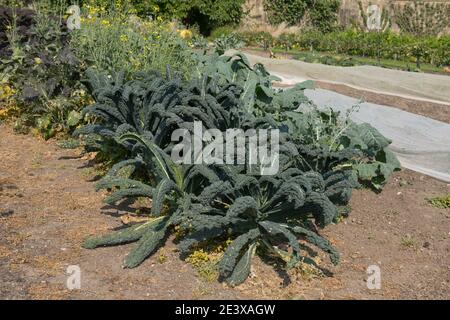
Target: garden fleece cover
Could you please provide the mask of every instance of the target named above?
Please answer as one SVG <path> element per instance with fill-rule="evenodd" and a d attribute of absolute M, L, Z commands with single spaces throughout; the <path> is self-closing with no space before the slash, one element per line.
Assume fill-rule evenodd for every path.
<path fill-rule="evenodd" d="M 360 106 L 357 112 L 353 112 L 351 116 L 352 120 L 358 123 L 369 123 L 376 128 L 384 135 L 393 141 L 390 148 L 397 156 L 403 167 L 431 176 L 443 181 L 450 182 L 450 124 L 445 123 L 419 115 L 411 113 L 391 107 L 366 102 L 362 103 L 358 100 L 350 97 L 326 90 L 318 89 L 313 90 L 306 90 L 305 94 L 320 107 L 331 107 L 335 110 L 344 111 L 355 105 Z"/>
<path fill-rule="evenodd" d="M 362 102 L 357 99 L 323 89 L 306 90 L 305 94 L 320 107 L 331 107 L 335 110 L 344 111 L 356 105 L 360 106 L 358 112 L 354 112 L 351 116 L 352 120 L 358 123 L 369 123 L 392 141 L 390 148 L 397 156 L 403 167 L 425 174 L 450 183 L 450 125 L 442 122 L 387 106 L 370 103 Z M 301 61 L 285 59 L 271 59 L 245 53 L 252 64 L 263 63 L 270 73 L 281 78 L 283 85 L 292 85 L 307 80 L 317 80 L 342 84 L 375 92 L 446 104 L 450 104 L 450 76 L 409 72 L 370 66 L 344 67 L 307 63 Z M 229 55 L 237 51 L 230 50 Z"/>
<path fill-rule="evenodd" d="M 345 85 L 355 88 L 386 94 L 394 95 L 419 100 L 424 100 L 439 103 L 450 104 L 450 76 L 433 74 L 409 72 L 384 68 L 373 66 L 366 66 L 344 67 L 302 62 L 297 60 L 287 59 L 272 59 L 245 53 L 252 64 L 261 63 L 265 65 L 269 72 L 282 78 L 284 84 L 293 85 L 304 80 L 316 80 Z"/>

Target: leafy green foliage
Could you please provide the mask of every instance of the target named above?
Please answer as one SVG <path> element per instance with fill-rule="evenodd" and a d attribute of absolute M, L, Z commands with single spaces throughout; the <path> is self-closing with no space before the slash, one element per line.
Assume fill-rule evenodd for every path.
<path fill-rule="evenodd" d="M 92 124 L 81 127 L 76 133 L 96 137 L 97 146 L 102 150 L 115 146 L 126 151 L 103 179 L 97 184 L 97 188 L 112 191 L 105 201 L 110 204 L 141 198 L 152 198 L 150 221 L 114 233 L 87 239 L 84 246 L 90 248 L 136 242 L 136 246 L 125 259 L 124 266 L 130 268 L 136 267 L 157 250 L 175 227 L 181 230 L 179 248 L 183 257 L 206 241 L 233 238 L 219 263 L 220 277 L 232 286 L 244 282 L 250 272 L 252 257 L 257 254 L 274 256 L 289 268 L 306 259 L 313 247 L 326 252 L 334 264 L 339 262 L 339 253 L 317 230 L 337 221 L 350 199 L 353 189 L 359 187 L 356 173 L 366 174 L 369 169 L 363 166 L 377 164 L 377 168 L 368 179 L 387 176 L 390 164 L 386 147 L 390 142 L 371 127 L 355 124 L 348 120 L 341 123 L 336 114 L 316 111 L 310 114 L 293 112 L 308 101 L 302 92 L 312 84 L 307 82 L 288 90 L 280 91 L 273 88 L 271 83 L 274 79 L 262 65 L 251 66 L 244 55 L 222 56 L 217 54 L 199 55 L 197 71 L 188 82 L 168 71 L 165 77 L 157 73 L 141 73 L 126 81 L 122 73 L 110 75 L 89 70 L 86 85 L 96 102 L 84 110 L 82 115 L 94 119 Z M 180 128 L 191 130 L 190 124 L 195 120 L 201 121 L 204 127 L 219 129 L 222 133 L 231 128 L 280 128 L 279 172 L 271 176 L 253 175 L 250 165 L 176 165 L 169 156 L 173 146 L 170 137 L 174 130 Z"/>
<path fill-rule="evenodd" d="M 238 24 L 243 14 L 243 8 L 244 0 L 223 0 L 219 1 L 211 0 L 198 0 L 188 1 L 168 0 L 150 0 L 146 1 L 138 0 L 134 0 L 134 6 L 140 15 L 145 16 L 151 15 L 154 17 L 160 17 L 166 20 L 178 19 L 189 25 L 198 25 L 202 34 L 208 34 L 213 28 L 232 23 Z"/>
<path fill-rule="evenodd" d="M 322 175 L 316 172 L 306 172 L 289 165 L 298 155 L 295 148 L 287 147 L 290 141 L 285 141 L 280 166 L 285 170 L 276 176 L 256 178 L 247 174 L 238 166 L 202 166 L 194 165 L 182 167 L 175 165 L 165 152 L 151 141 L 133 133 L 125 133 L 118 139 L 121 144 L 131 140 L 135 140 L 136 159 L 126 160 L 114 166 L 97 187 L 116 190 L 106 200 L 111 204 L 126 199 L 138 197 L 152 197 L 152 218 L 165 217 L 157 227 L 145 227 L 145 231 L 132 227 L 116 234 L 87 239 L 86 248 L 138 241 L 136 248 L 127 256 L 124 266 L 135 267 L 158 248 L 170 230 L 171 226 L 179 225 L 188 235 L 179 245 L 184 255 L 194 246 L 206 240 L 228 235 L 236 238 L 225 253 L 219 268 L 221 276 L 233 285 L 241 283 L 248 275 L 252 257 L 257 247 L 261 245 L 283 259 L 291 266 L 302 259 L 300 245 L 297 241 L 297 236 L 329 253 L 334 263 L 338 261 L 338 254 L 325 239 L 318 235 L 311 226 L 325 227 L 338 217 L 339 211 L 334 203 L 345 205 L 349 200 L 352 189 L 358 184 L 346 172 L 332 171 Z M 286 239 L 293 249 L 293 255 L 276 247 L 282 243 L 280 239 Z M 142 176 L 150 177 L 151 186 L 131 178 L 138 173 Z M 119 174 L 125 167 L 131 167 L 126 176 Z M 168 209 L 164 213 L 165 203 Z"/>
<path fill-rule="evenodd" d="M 309 10 L 309 19 L 312 26 L 319 30 L 323 32 L 330 32 L 336 29 L 338 20 L 338 15 L 340 7 L 340 0 L 316 0 L 312 2 L 312 9 Z"/>
<path fill-rule="evenodd" d="M 295 59 L 306 62 L 311 63 L 318 63 L 326 65 L 330 65 L 346 67 L 358 65 L 361 64 L 351 57 L 343 57 L 320 53 L 314 52 L 303 52 L 305 53 L 295 55 Z"/>
<path fill-rule="evenodd" d="M 115 139 L 126 132 L 134 132 L 144 136 L 152 141 L 159 147 L 167 151 L 173 146 L 171 139 L 172 133 L 178 128 L 193 129 L 185 126 L 196 121 L 201 121 L 206 129 L 216 128 L 223 130 L 235 126 L 240 127 L 244 120 L 239 116 L 240 110 L 240 103 L 239 99 L 242 89 L 234 84 L 222 84 L 206 75 L 200 79 L 184 82 L 175 75 L 172 77 L 169 70 L 167 79 L 156 73 L 138 74 L 133 80 L 125 81 L 122 72 L 109 79 L 105 73 L 88 70 L 86 85 L 97 103 L 84 109 L 82 116 L 97 117 L 97 122 L 83 126 L 75 131 L 74 135 L 86 135 L 90 137 L 87 141 L 87 147 L 91 150 L 101 151 L 106 154 L 111 153 L 111 146 L 117 145 Z M 133 144 L 118 145 L 118 149 L 132 150 Z"/>
<path fill-rule="evenodd" d="M 84 62 L 84 68 L 92 67 L 112 73 L 123 69 L 127 75 L 140 71 L 155 71 L 164 72 L 167 65 L 184 74 L 188 74 L 195 63 L 192 59 L 191 49 L 188 45 L 187 40 L 183 39 L 172 27 L 166 23 L 157 21 L 149 22 L 148 20 L 135 17 L 131 19 L 121 12 L 98 15 L 90 19 L 83 15 L 84 22 L 82 28 L 71 32 L 70 44 L 77 57 Z"/>
<path fill-rule="evenodd" d="M 246 279 L 250 271 L 251 259 L 257 248 L 262 247 L 270 253 L 286 262 L 288 267 L 293 266 L 304 258 L 303 246 L 298 243 L 299 238 L 323 250 L 329 254 L 333 263 L 338 263 L 339 255 L 329 242 L 314 231 L 314 223 L 321 228 L 331 223 L 338 215 L 338 210 L 330 199 L 331 195 L 353 187 L 352 183 L 345 186 L 339 183 L 339 179 L 335 179 L 338 172 L 330 173 L 325 180 L 320 174 L 313 172 L 304 172 L 292 168 L 274 176 L 258 178 L 251 177 L 247 175 L 238 174 L 226 181 L 219 181 L 210 185 L 198 197 L 202 206 L 200 213 L 190 216 L 182 225 L 193 231 L 181 242 L 179 246 L 182 253 L 187 253 L 189 250 L 207 239 L 229 236 L 235 238 L 226 250 L 219 264 L 219 269 L 221 277 L 232 285 L 240 284 Z M 292 248 L 291 252 L 278 247 L 285 242 Z"/>
<path fill-rule="evenodd" d="M 404 4 L 391 4 L 395 19 L 396 24 L 398 25 L 401 31 L 413 34 L 416 36 L 431 35 L 437 35 L 444 31 L 450 25 L 450 5 L 444 2 L 442 3 L 419 1 L 414 1 Z"/>
<path fill-rule="evenodd" d="M 289 25 L 295 25 L 300 24 L 306 15 L 307 15 L 311 25 L 320 30 L 326 32 L 331 31 L 336 24 L 340 4 L 339 0 L 289 0 L 264 0 L 264 10 L 268 13 L 269 21 L 273 24 L 278 24 L 285 22 Z"/>
<path fill-rule="evenodd" d="M 426 199 L 431 206 L 442 209 L 450 208 L 450 193 L 449 195 L 441 197 L 437 197 Z"/>
<path fill-rule="evenodd" d="M 309 62 L 317 62 L 336 65 L 348 65 L 346 61 L 333 61 L 330 56 L 332 54 L 338 54 L 379 59 L 387 59 L 403 61 L 410 63 L 411 57 L 415 58 L 419 57 L 420 62 L 425 63 L 429 63 L 437 67 L 448 66 L 450 63 L 450 59 L 448 53 L 450 49 L 450 37 L 444 34 L 439 36 L 433 36 L 425 35 L 421 36 L 402 33 L 395 33 L 389 30 L 382 32 L 366 32 L 358 28 L 339 31 L 339 30 L 327 33 L 320 32 L 316 30 L 307 31 L 297 34 L 283 34 L 279 37 L 271 40 L 273 47 L 288 50 L 293 49 L 312 52 L 317 51 L 324 54 L 324 59 L 320 55 L 311 57 Z M 254 39 L 259 33 L 242 32 L 237 34 L 249 46 L 259 45 Z"/>
<path fill-rule="evenodd" d="M 179 187 L 175 182 L 181 183 L 178 168 L 175 167 L 168 156 L 150 141 L 141 138 L 135 134 L 129 134 L 125 134 L 118 139 L 123 143 L 127 140 L 133 139 L 141 145 L 143 151 L 142 156 L 149 160 L 145 163 L 143 159 L 126 160 L 115 165 L 103 179 L 98 183 L 97 188 L 115 189 L 116 190 L 112 195 L 108 197 L 107 202 L 113 204 L 123 199 L 137 197 L 149 197 L 153 199 L 152 213 L 153 219 L 139 226 L 133 226 L 121 231 L 108 235 L 90 238 L 85 241 L 84 247 L 91 249 L 100 246 L 105 246 L 114 245 L 138 241 L 134 250 L 126 257 L 124 267 L 135 267 L 141 263 L 145 258 L 155 251 L 165 237 L 174 216 L 170 213 L 163 214 L 163 204 L 167 195 L 170 195 L 171 191 L 179 191 Z M 138 167 L 148 165 L 147 170 L 155 169 L 154 178 L 157 182 L 156 187 L 152 187 L 141 182 L 129 178 Z M 123 178 L 118 175 L 121 169 L 126 167 L 133 167 L 128 177 Z"/>
<path fill-rule="evenodd" d="M 113 166 L 106 176 L 97 184 L 97 189 L 112 189 L 116 190 L 105 200 L 110 204 L 114 204 L 122 200 L 140 197 L 149 197 L 153 200 L 151 210 L 152 220 L 137 227 L 130 227 L 126 230 L 103 236 L 90 238 L 86 240 L 84 247 L 90 249 L 100 246 L 114 245 L 138 241 L 136 247 L 126 258 L 124 266 L 131 268 L 136 267 L 158 248 L 162 241 L 167 235 L 171 227 L 179 221 L 181 216 L 187 212 L 190 208 L 192 197 L 210 183 L 219 181 L 219 178 L 214 171 L 205 166 L 193 166 L 181 167 L 172 162 L 168 155 L 151 141 L 133 133 L 122 134 L 118 141 L 122 143 L 133 139 L 138 145 L 138 154 L 135 159 L 125 160 Z M 131 179 L 137 172 L 145 172 L 146 176 L 151 178 L 153 186 Z M 126 167 L 131 168 L 126 176 L 120 174 Z M 169 205 L 167 211 L 165 205 Z"/>
<path fill-rule="evenodd" d="M 268 72 L 262 64 L 256 64 L 252 66 L 246 56 L 240 52 L 230 56 L 216 54 L 204 55 L 199 56 L 199 63 L 195 74 L 199 77 L 205 74 L 211 76 L 216 77 L 220 83 L 236 84 L 243 88 L 243 92 L 240 96 L 245 111 L 259 117 L 265 116 L 269 114 L 278 119 L 283 111 L 292 111 L 308 100 L 303 93 L 304 89 L 312 89 L 314 84 L 310 81 L 298 84 L 292 88 L 281 91 L 272 87 L 272 82 L 279 79 Z"/>
<path fill-rule="evenodd" d="M 2 64 L 0 68 L 1 82 L 13 84 L 15 91 L 14 99 L 18 109 L 21 122 L 31 126 L 35 125 L 46 139 L 51 137 L 59 131 L 68 131 L 69 127 L 65 124 L 70 112 L 81 108 L 85 102 L 85 97 L 78 95 L 81 89 L 80 82 L 79 62 L 73 54 L 68 44 L 68 32 L 65 27 L 64 21 L 55 16 L 47 15 L 29 10 L 9 9 L 11 16 L 6 28 L 10 54 L 2 60 Z M 31 25 L 24 31 L 23 23 Z"/>
<path fill-rule="evenodd" d="M 34 12 L 29 9 L 21 9 L 5 7 L 0 7 L 0 59 L 10 58 L 13 52 L 15 46 L 21 43 L 26 43 L 29 39 L 31 35 L 30 32 L 34 22 Z"/>
<path fill-rule="evenodd" d="M 351 121 L 348 113 L 345 117 L 341 117 L 339 112 L 335 112 L 331 110 L 319 110 L 315 108 L 302 113 L 296 112 L 285 112 L 287 117 L 285 122 L 291 136 L 298 141 L 298 151 L 301 156 L 297 166 L 303 169 L 309 168 L 323 173 L 336 168 L 353 169 L 362 183 L 380 191 L 392 173 L 400 169 L 400 164 L 388 147 L 391 142 L 370 125 L 366 123 L 362 124 L 357 124 Z"/>
<path fill-rule="evenodd" d="M 233 166 L 218 167 L 192 166 L 182 167 L 175 165 L 165 153 L 150 141 L 144 139 L 132 133 L 120 136 L 120 142 L 132 139 L 140 144 L 137 158 L 133 160 L 126 160 L 114 166 L 97 187 L 117 190 L 106 200 L 111 204 L 126 198 L 152 196 L 152 218 L 165 217 L 157 226 L 143 224 L 142 228 L 132 227 L 114 234 L 88 239 L 85 244 L 86 248 L 138 241 L 136 248 L 125 259 L 125 267 L 135 267 L 154 251 L 166 236 L 171 225 L 179 225 L 187 231 L 188 235 L 180 244 L 181 253 L 188 253 L 189 249 L 202 241 L 219 237 L 228 234 L 228 230 L 233 230 L 229 235 L 236 238 L 227 250 L 220 264 L 220 273 L 232 285 L 238 284 L 244 281 L 248 275 L 252 256 L 257 246 L 263 245 L 292 265 L 300 260 L 300 246 L 297 242 L 297 235 L 330 254 L 333 262 L 337 263 L 338 255 L 328 242 L 310 229 L 312 220 L 320 227 L 324 227 L 333 221 L 339 214 L 333 202 L 346 204 L 349 199 L 348 194 L 357 183 L 341 172 L 330 172 L 322 177 L 319 173 L 302 171 L 298 169 L 290 168 L 276 176 L 256 178 L 241 173 L 241 168 Z M 135 180 L 130 180 L 129 176 L 136 172 L 138 167 L 154 175 L 155 188 Z M 285 237 L 294 249 L 293 256 L 273 246 L 280 243 L 280 238 Z M 119 172 L 127 166 L 133 167 L 125 177 L 119 177 Z M 164 201 L 170 204 L 168 211 L 162 214 Z M 283 168 L 289 160 L 288 160 L 282 164 Z M 296 156 L 295 150 L 291 158 Z"/>
<path fill-rule="evenodd" d="M 227 36 L 231 34 L 235 33 L 236 26 L 232 25 L 227 25 L 219 27 L 218 27 L 214 29 L 211 33 L 209 37 L 212 40 L 214 40 L 218 38 L 223 36 Z"/>
<path fill-rule="evenodd" d="M 274 38 L 269 32 L 261 31 L 255 32 L 249 31 L 245 31 L 243 32 L 239 32 L 238 35 L 241 40 L 248 46 L 254 46 L 262 48 L 266 51 L 274 45 Z"/>
<path fill-rule="evenodd" d="M 238 38 L 236 34 L 232 33 L 224 35 L 224 34 L 214 39 L 214 43 L 216 52 L 220 55 L 224 54 L 227 50 L 232 49 L 239 49 L 244 46 L 243 42 Z"/>
<path fill-rule="evenodd" d="M 264 10 L 269 13 L 269 21 L 273 24 L 279 24 L 283 22 L 287 22 L 290 26 L 291 25 L 299 24 L 307 11 L 308 7 L 307 1 L 301 0 L 290 1 L 282 0 L 268 0 L 264 1 Z"/>
<path fill-rule="evenodd" d="M 394 171 L 398 171 L 401 167 L 399 162 L 393 153 L 388 148 L 391 141 L 384 137 L 374 128 L 368 124 L 352 124 L 342 136 L 341 141 L 342 145 L 346 147 L 361 150 L 364 154 L 366 158 L 358 161 L 352 166 L 357 172 L 360 180 L 369 185 L 377 190 L 381 190 L 383 186 Z"/>

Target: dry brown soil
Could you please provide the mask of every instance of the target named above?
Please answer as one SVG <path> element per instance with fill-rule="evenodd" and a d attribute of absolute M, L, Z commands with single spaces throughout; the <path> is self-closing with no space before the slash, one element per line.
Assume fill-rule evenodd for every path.
<path fill-rule="evenodd" d="M 86 236 L 120 227 L 120 214 L 124 213 L 123 209 L 102 205 L 103 193 L 94 191 L 92 179 L 96 174 L 88 160 L 80 156 L 80 151 L 60 149 L 54 141 L 45 141 L 30 135 L 15 135 L 9 125 L 2 124 L 0 128 L 0 299 L 243 299 L 372 299 L 376 298 L 389 299 L 450 299 L 450 210 L 432 208 L 424 198 L 450 193 L 450 185 L 407 170 L 396 174 L 380 195 L 367 190 L 359 190 L 354 193 L 350 217 L 336 225 L 329 226 L 323 232 L 335 245 L 341 253 L 341 265 L 332 267 L 326 257 L 319 255 L 325 275 L 305 269 L 290 272 L 289 276 L 256 259 L 251 278 L 235 289 L 215 281 L 209 282 L 202 277 L 188 264 L 180 260 L 174 244 L 168 239 L 166 247 L 135 269 L 121 269 L 121 262 L 132 245 L 90 250 L 82 249 L 80 245 Z M 381 270 L 382 290 L 369 290 L 366 285 L 366 270 L 369 265 L 378 265 Z M 66 272 L 69 265 L 79 265 L 81 272 L 81 290 L 69 291 L 66 286 L 67 276 Z"/>

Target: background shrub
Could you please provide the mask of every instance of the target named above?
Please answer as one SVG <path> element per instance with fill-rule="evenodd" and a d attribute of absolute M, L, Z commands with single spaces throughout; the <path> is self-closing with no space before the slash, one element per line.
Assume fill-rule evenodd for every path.
<path fill-rule="evenodd" d="M 191 26 L 198 25 L 200 32 L 204 35 L 209 35 L 211 31 L 215 28 L 229 24 L 238 24 L 243 14 L 243 5 L 246 0 L 193 0 L 189 1 L 171 0 L 117 0 L 113 1 L 109 0 L 91 0 L 89 1 L 82 1 L 82 5 L 87 3 L 97 6 L 111 7 L 110 2 L 119 3 L 123 6 L 126 2 L 128 8 L 133 8 L 136 14 L 143 18 L 151 17 L 155 20 L 158 18 L 165 20 L 178 20 L 187 25 Z"/>
<path fill-rule="evenodd" d="M 100 14 L 82 20 L 83 28 L 72 32 L 71 44 L 77 56 L 89 66 L 94 66 L 99 69 L 110 71 L 120 69 L 128 72 L 152 70 L 164 71 L 168 64 L 173 69 L 187 73 L 193 65 L 190 49 L 188 43 L 184 38 L 189 38 L 193 34 L 188 30 L 181 30 L 177 32 L 176 24 L 169 24 L 155 21 L 155 22 L 144 21 L 138 18 L 130 19 L 107 13 Z"/>
<path fill-rule="evenodd" d="M 297 25 L 301 23 L 306 16 L 307 18 L 307 22 L 312 26 L 324 32 L 329 32 L 336 26 L 340 4 L 340 0 L 264 0 L 264 8 L 268 15 L 269 22 L 276 25 L 284 22 L 290 25 Z"/>
<path fill-rule="evenodd" d="M 300 33 L 282 34 L 277 38 L 273 38 L 270 34 L 263 32 L 241 32 L 237 34 L 247 46 L 254 46 L 263 48 L 272 47 L 276 47 L 285 50 L 298 49 L 356 56 L 380 59 L 382 58 L 396 60 L 420 62 L 429 63 L 439 67 L 450 65 L 450 36 L 444 35 L 438 37 L 434 36 L 415 36 L 408 34 L 399 34 L 391 31 L 379 32 L 365 32 L 358 29 L 347 29 L 342 31 L 338 30 L 326 33 L 315 30 L 311 30 Z"/>
<path fill-rule="evenodd" d="M 223 36 L 227 36 L 235 32 L 236 26 L 230 25 L 225 25 L 227 26 L 223 26 L 215 28 L 211 33 L 210 36 L 211 39 L 215 39 L 220 37 Z"/>
<path fill-rule="evenodd" d="M 88 66 L 111 73 L 117 70 L 125 70 L 125 76 L 136 71 L 165 71 L 167 66 L 188 76 L 195 63 L 191 49 L 195 41 L 195 33 L 190 30 L 180 29 L 177 24 L 157 21 L 146 21 L 132 14 L 135 10 L 127 6 L 129 2 L 115 1 L 109 2 L 112 6 L 90 6 L 91 1 L 84 3 L 82 15 L 82 28 L 69 32 L 66 26 L 66 3 L 59 1 L 45 0 L 34 4 L 34 9 L 21 9 L 17 6 L 0 9 L 0 39 L 2 63 L 0 67 L 0 98 L 2 106 L 1 116 L 8 115 L 16 117 L 15 130 L 21 132 L 27 132 L 29 128 L 34 127 L 47 139 L 60 132 L 69 133 L 83 120 L 78 112 L 92 100 L 81 81 Z"/>

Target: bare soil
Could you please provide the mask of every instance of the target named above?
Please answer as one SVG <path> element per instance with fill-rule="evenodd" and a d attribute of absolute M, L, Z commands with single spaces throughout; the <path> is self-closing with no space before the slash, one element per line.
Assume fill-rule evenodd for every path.
<path fill-rule="evenodd" d="M 54 141 L 44 141 L 29 135 L 15 135 L 9 125 L 0 125 L 0 299 L 263 299 L 450 299 L 450 210 L 432 208 L 424 198 L 450 193 L 449 185 L 407 170 L 395 174 L 382 193 L 376 194 L 368 190 L 356 190 L 351 202 L 352 210 L 350 217 L 336 225 L 329 226 L 323 232 L 341 252 L 341 265 L 332 267 L 326 257 L 321 254 L 316 258 L 324 270 L 322 274 L 305 268 L 285 273 L 256 259 L 251 277 L 243 285 L 232 288 L 215 281 L 209 282 L 202 277 L 188 264 L 180 259 L 172 240 L 168 240 L 166 246 L 136 269 L 121 269 L 121 262 L 133 245 L 87 250 L 80 247 L 85 236 L 110 230 L 121 226 L 120 215 L 126 212 L 124 208 L 109 207 L 103 204 L 104 193 L 94 191 L 93 178 L 96 174 L 87 158 L 80 157 L 80 151 L 60 149 Z M 78 265 L 81 270 L 81 289 L 69 291 L 66 286 L 68 265 Z M 381 270 L 381 290 L 369 290 L 366 285 L 368 265 L 378 265 Z"/>

